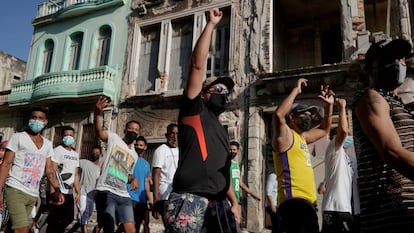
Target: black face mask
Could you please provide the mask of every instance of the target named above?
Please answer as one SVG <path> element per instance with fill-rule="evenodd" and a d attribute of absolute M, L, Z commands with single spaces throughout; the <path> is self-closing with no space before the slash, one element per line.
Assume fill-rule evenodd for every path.
<path fill-rule="evenodd" d="M 222 114 L 220 113 L 224 112 L 227 101 L 227 99 L 226 95 L 222 94 L 209 93 L 211 94 L 209 101 L 206 102 L 206 106 L 211 110 L 217 115 Z"/>
<path fill-rule="evenodd" d="M 144 152 L 144 149 L 142 148 L 135 148 L 136 153 L 139 155 L 142 155 L 140 154 Z"/>
<path fill-rule="evenodd" d="M 136 132 L 131 131 L 127 131 L 124 138 L 124 141 L 129 145 L 135 141 L 138 135 Z"/>
<path fill-rule="evenodd" d="M 312 120 L 311 116 L 307 115 L 303 115 L 298 117 L 300 118 L 299 119 L 298 126 L 301 131 L 307 131 L 311 129 L 312 121 Z"/>
<path fill-rule="evenodd" d="M 230 152 L 231 159 L 235 158 L 237 155 L 238 154 L 234 152 Z"/>
<path fill-rule="evenodd" d="M 94 162 L 100 158 L 100 155 L 98 154 L 92 153 L 90 156 L 91 161 Z"/>

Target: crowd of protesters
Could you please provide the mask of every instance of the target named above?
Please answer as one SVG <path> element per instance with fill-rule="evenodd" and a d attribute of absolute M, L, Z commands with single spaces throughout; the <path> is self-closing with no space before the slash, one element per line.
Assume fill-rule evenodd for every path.
<path fill-rule="evenodd" d="M 62 127 L 61 143 L 56 147 L 41 133 L 48 123 L 46 108 L 35 106 L 27 114 L 27 127 L 0 144 L 0 231 L 19 233 L 37 232 L 44 227 L 47 233 L 75 232 L 79 227 L 82 233 L 88 232 L 88 223 L 95 208 L 97 213 L 97 224 L 92 232 L 149 232 L 150 210 L 154 219 L 162 219 L 166 232 L 240 232 L 240 190 L 244 191 L 260 203 L 264 196 L 274 233 L 320 232 L 317 214 L 317 191 L 322 195 L 322 233 L 362 232 L 401 233 L 414 231 L 414 200 L 413 196 L 414 176 L 414 116 L 398 96 L 398 88 L 407 76 L 406 58 L 411 57 L 412 45 L 403 39 L 385 40 L 372 44 L 365 56 L 365 75 L 361 75 L 362 88 L 356 91 L 352 105 L 337 97 L 329 85 L 322 85 L 319 93 L 315 93 L 325 109 L 297 102 L 297 98 L 308 86 L 308 79 L 298 78 L 296 85 L 277 107 L 272 118 L 272 142 L 274 170 L 267 178 L 266 190 L 253 191 L 243 182 L 237 157 L 240 146 L 238 142 L 230 141 L 226 130 L 219 120 L 219 115 L 224 112 L 235 83 L 230 77 L 205 77 L 207 59 L 214 30 L 223 17 L 223 12 L 215 8 L 208 11 L 208 21 L 194 48 L 188 78 L 181 101 L 177 122 L 167 126 L 165 143 L 156 148 L 152 161 L 143 159 L 149 144 L 143 135 L 141 123 L 133 119 L 126 123 L 122 135 L 103 129 L 101 113 L 111 102 L 105 95 L 98 98 L 93 111 L 96 134 L 102 143 L 91 148 L 90 155 L 82 160 L 75 150 L 75 129 L 69 126 Z M 309 144 L 329 136 L 331 140 L 325 154 L 325 178 L 318 189 L 315 184 Z M 335 103 L 338 114 L 338 127 L 332 128 Z M 352 130 L 348 125 L 347 105 L 352 111 Z M 74 218 L 74 212 L 78 213 L 77 222 L 67 231 Z"/>

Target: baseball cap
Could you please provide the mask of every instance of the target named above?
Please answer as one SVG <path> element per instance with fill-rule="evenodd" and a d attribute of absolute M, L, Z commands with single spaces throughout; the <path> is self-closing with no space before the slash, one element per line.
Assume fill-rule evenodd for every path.
<path fill-rule="evenodd" d="M 308 106 L 308 105 L 296 103 L 294 103 L 288 115 L 286 115 L 286 119 L 288 123 L 289 121 L 289 117 L 287 117 L 291 114 L 296 114 L 300 113 L 309 112 L 311 113 L 312 123 L 311 128 L 313 128 L 321 123 L 322 117 L 317 106 L 313 105 Z"/>
<path fill-rule="evenodd" d="M 396 59 L 406 57 L 404 58 L 408 58 L 412 56 L 411 52 L 412 48 L 411 44 L 407 41 L 402 39 L 396 39 L 392 40 L 382 40 L 370 46 L 365 56 L 365 63 L 367 66 L 371 66 L 372 62 L 377 59 L 382 63 L 385 64 L 389 62 L 393 62 Z"/>
<path fill-rule="evenodd" d="M 296 104 L 298 103 L 294 104 L 293 105 L 290 111 L 290 114 L 294 114 L 301 113 L 309 111 L 312 115 L 317 114 L 319 114 L 318 109 L 315 105 L 310 106 L 303 104 Z"/>
<path fill-rule="evenodd" d="M 204 82 L 203 83 L 203 90 L 207 90 L 208 89 L 212 86 L 219 83 L 224 84 L 227 88 L 228 90 L 232 90 L 234 86 L 235 85 L 233 80 L 229 77 L 225 76 L 219 77 L 214 76 L 206 78 Z"/>

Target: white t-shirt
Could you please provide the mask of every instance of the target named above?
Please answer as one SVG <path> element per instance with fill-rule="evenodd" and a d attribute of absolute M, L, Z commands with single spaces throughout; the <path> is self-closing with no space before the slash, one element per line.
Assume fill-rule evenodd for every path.
<path fill-rule="evenodd" d="M 8 142 L 7 148 L 15 153 L 14 160 L 10 170 L 9 175 L 6 181 L 6 185 L 17 189 L 29 195 L 36 197 L 39 195 L 39 184 L 45 170 L 46 158 L 53 156 L 53 147 L 50 141 L 43 137 L 43 145 L 39 150 L 26 132 L 14 133 Z"/>
<path fill-rule="evenodd" d="M 133 145 L 130 149 L 126 143 L 116 133 L 108 132 L 107 150 L 102 159 L 101 168 L 101 174 L 98 180 L 96 189 L 103 191 L 108 191 L 116 195 L 124 197 L 130 197 L 130 196 L 126 188 L 126 185 L 128 181 L 128 175 L 132 174 L 134 165 L 138 157 L 138 156 Z"/>
<path fill-rule="evenodd" d="M 72 188 L 74 183 L 75 173 L 76 170 L 79 166 L 79 155 L 76 151 L 72 150 L 67 150 L 61 145 L 54 149 L 54 154 L 52 157 L 52 161 L 57 162 L 58 166 L 57 174 L 60 190 L 63 194 L 72 194 L 73 190 Z"/>
<path fill-rule="evenodd" d="M 345 153 L 345 151 L 342 146 L 335 153 L 335 140 L 331 140 L 327 148 L 325 156 L 325 171 L 326 189 L 323 196 L 322 207 L 322 211 L 328 211 L 347 212 L 352 213 L 352 199 L 353 183 L 354 171 L 351 165 L 353 158 Z"/>
<path fill-rule="evenodd" d="M 179 153 L 178 148 L 171 148 L 165 144 L 163 144 L 157 148 L 154 152 L 152 163 L 152 168 L 161 168 L 160 178 L 159 195 L 158 200 L 167 200 L 172 189 L 172 184 L 175 173 L 178 165 Z"/>
<path fill-rule="evenodd" d="M 277 182 L 277 177 L 275 173 L 273 172 L 274 173 L 270 173 L 267 177 L 265 191 L 266 189 L 266 196 L 271 196 L 273 205 L 277 206 L 277 192 L 278 192 L 277 188 L 278 183 Z M 266 206 L 268 206 L 269 205 L 267 201 L 266 202 Z"/>

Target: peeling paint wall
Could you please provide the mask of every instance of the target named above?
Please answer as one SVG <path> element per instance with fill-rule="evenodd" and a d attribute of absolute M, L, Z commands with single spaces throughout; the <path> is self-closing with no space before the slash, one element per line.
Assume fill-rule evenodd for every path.
<path fill-rule="evenodd" d="M 18 112 L 7 105 L 7 99 L 8 95 L 11 90 L 11 83 L 23 80 L 25 79 L 26 62 L 6 53 L 0 51 L 0 136 L 2 136 L 2 140 L 8 140 L 15 131 L 15 129 L 20 122 L 21 118 L 18 114 Z"/>

